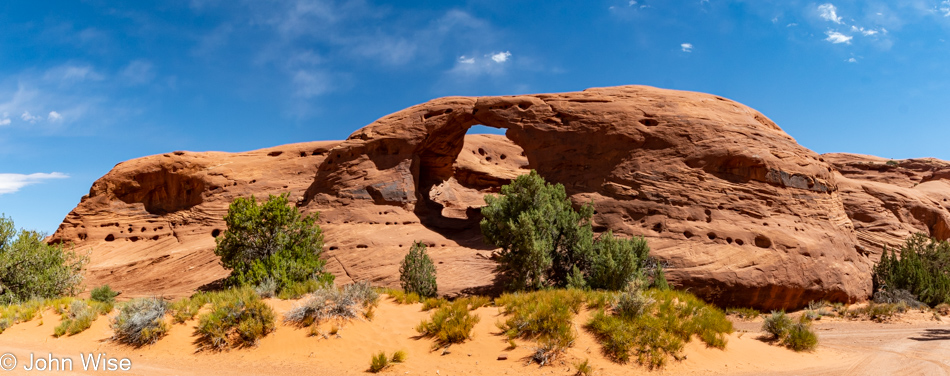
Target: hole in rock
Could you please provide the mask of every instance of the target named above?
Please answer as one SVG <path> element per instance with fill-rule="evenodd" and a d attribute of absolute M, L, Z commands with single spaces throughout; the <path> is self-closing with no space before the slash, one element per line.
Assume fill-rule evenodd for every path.
<path fill-rule="evenodd" d="M 763 248 L 767 248 L 771 247 L 772 243 L 770 239 L 767 237 L 763 235 L 757 235 L 754 240 L 754 244 L 758 247 Z"/>
<path fill-rule="evenodd" d="M 501 186 L 510 183 L 512 177 L 527 173 L 529 164 L 526 157 L 520 156 L 525 152 L 522 148 L 506 136 L 507 126 L 503 120 L 499 123 L 487 125 L 477 124 L 474 120 L 453 114 L 428 120 L 448 123 L 427 135 L 433 145 L 422 151 L 415 196 L 420 202 L 415 209 L 415 213 L 426 227 L 449 230 L 476 229 L 481 218 L 480 208 L 485 205 L 484 196 L 498 192 Z M 369 193 L 377 204 L 400 205 L 412 193 L 394 185 L 380 187 Z"/>
<path fill-rule="evenodd" d="M 129 240 L 133 242 L 137 242 L 139 239 L 139 237 L 137 236 L 136 236 L 129 237 Z"/>
<path fill-rule="evenodd" d="M 110 234 L 106 236 L 105 241 L 110 242 L 111 242 L 115 240 L 115 236 L 112 234 Z"/>
<path fill-rule="evenodd" d="M 693 233 L 689 231 L 686 231 L 682 234 L 688 239 L 693 237 L 694 235 Z"/>
<path fill-rule="evenodd" d="M 161 170 L 140 173 L 133 176 L 132 181 L 122 184 L 115 189 L 115 196 L 127 204 L 142 203 L 149 214 L 161 215 L 191 208 L 203 202 L 202 194 L 206 187 L 204 181 L 200 178 L 162 168 Z"/>
<path fill-rule="evenodd" d="M 157 235 L 154 236 L 153 237 L 152 235 L 151 240 L 155 241 L 159 240 L 159 236 Z"/>
<path fill-rule="evenodd" d="M 359 244 L 361 245 L 357 245 L 357 248 L 361 249 L 365 249 L 368 248 L 368 245 L 367 245 Z"/>
<path fill-rule="evenodd" d="M 717 236 L 715 233 L 711 232 L 707 234 L 708 239 L 710 240 L 714 240 L 718 237 Z"/>
<path fill-rule="evenodd" d="M 306 157 L 307 155 L 307 153 L 302 151 L 300 152 L 299 153 L 300 157 Z"/>
<path fill-rule="evenodd" d="M 726 241 L 728 244 L 732 244 L 733 243 L 733 239 L 731 237 L 727 237 L 726 240 Z"/>
<path fill-rule="evenodd" d="M 214 229 L 211 233 L 212 237 L 217 237 L 221 234 L 221 230 L 219 229 Z"/>
<path fill-rule="evenodd" d="M 273 157 L 279 156 L 284 152 L 280 151 L 273 151 L 271 152 L 270 152 L 266 155 Z"/>
<path fill-rule="evenodd" d="M 737 239 L 735 240 L 736 244 L 741 246 L 744 245 L 744 241 L 741 239 Z"/>
<path fill-rule="evenodd" d="M 648 118 L 643 119 L 639 120 L 640 123 L 646 126 L 656 126 L 660 123 L 657 120 Z"/>
<path fill-rule="evenodd" d="M 336 246 L 333 246 L 329 247 L 330 252 L 331 251 L 336 250 L 339 248 Z"/>

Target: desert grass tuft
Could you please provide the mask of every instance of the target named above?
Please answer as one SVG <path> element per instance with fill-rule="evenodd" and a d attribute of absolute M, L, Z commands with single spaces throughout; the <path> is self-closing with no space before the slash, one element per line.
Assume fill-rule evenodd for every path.
<path fill-rule="evenodd" d="M 262 338 L 275 330 L 275 316 L 272 308 L 262 301 L 257 293 L 250 286 L 227 291 L 212 302 L 211 311 L 200 316 L 196 331 L 202 348 L 217 350 L 254 346 Z"/>
<path fill-rule="evenodd" d="M 475 325 L 480 319 L 478 315 L 473 314 L 469 311 L 467 302 L 461 301 L 455 301 L 438 309 L 434 312 L 429 320 L 425 320 L 418 325 L 416 330 L 425 337 L 435 338 L 436 342 L 434 346 L 435 348 L 455 343 L 460 343 L 471 338 L 471 332 Z"/>
<path fill-rule="evenodd" d="M 732 324 L 726 317 L 723 311 L 704 302 L 687 292 L 671 290 L 658 290 L 640 291 L 635 288 L 624 292 L 612 313 L 605 310 L 596 312 L 586 326 L 601 342 L 604 354 L 614 361 L 626 364 L 634 355 L 638 363 L 653 369 L 663 367 L 670 356 L 678 358 L 686 342 L 695 335 L 709 347 L 722 348 L 726 346 L 726 334 L 733 332 Z M 644 301 L 649 302 L 644 309 L 640 304 Z M 619 302 L 630 301 L 625 305 Z"/>

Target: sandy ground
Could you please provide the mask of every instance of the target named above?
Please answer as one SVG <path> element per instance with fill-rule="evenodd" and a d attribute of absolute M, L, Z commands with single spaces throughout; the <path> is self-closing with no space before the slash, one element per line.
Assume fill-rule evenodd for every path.
<path fill-rule="evenodd" d="M 661 371 L 650 371 L 634 364 L 620 365 L 605 359 L 592 335 L 580 329 L 576 344 L 553 366 L 540 367 L 527 361 L 533 343 L 519 340 L 517 349 L 507 350 L 508 344 L 494 324 L 501 319 L 498 308 L 486 307 L 476 311 L 481 318 L 474 331 L 474 340 L 450 347 L 446 355 L 441 349 L 432 351 L 432 340 L 418 337 L 415 326 L 430 314 L 420 311 L 421 305 L 397 305 L 383 298 L 372 321 L 355 321 L 347 323 L 340 329 L 338 338 L 311 337 L 308 330 L 280 324 L 275 332 L 261 340 L 257 347 L 223 352 L 198 352 L 195 345 L 194 322 L 172 326 L 170 334 L 154 345 L 137 349 L 111 342 L 108 320 L 100 318 L 86 331 L 71 337 L 53 338 L 52 333 L 59 320 L 58 315 L 48 311 L 41 319 L 15 325 L 0 335 L 0 355 L 13 354 L 19 362 L 12 371 L 0 370 L 0 374 L 23 375 L 35 374 L 78 375 L 119 373 L 129 375 L 366 375 L 371 356 L 377 352 L 403 350 L 408 354 L 407 362 L 390 367 L 380 374 L 400 375 L 573 375 L 576 362 L 588 359 L 598 375 L 707 375 L 712 374 L 749 375 L 762 374 L 795 375 L 874 375 L 879 374 L 950 375 L 950 318 L 934 322 L 928 314 L 909 314 L 899 322 L 881 324 L 863 321 L 821 320 L 815 325 L 820 337 L 819 349 L 810 353 L 797 353 L 759 340 L 761 321 L 736 321 L 736 333 L 731 335 L 726 350 L 709 349 L 696 339 L 686 346 L 684 361 L 673 361 Z M 129 372 L 84 370 L 80 355 L 91 353 L 119 359 L 126 358 L 132 363 Z M 72 370 L 26 371 L 31 355 L 36 358 L 67 358 L 72 360 Z M 293 306 L 294 302 L 269 300 L 279 315 Z M 589 315 L 583 312 L 575 321 L 578 328 Z M 9 365 L 8 359 L 0 358 L 0 365 Z M 499 360 L 499 354 L 507 354 L 507 360 Z"/>

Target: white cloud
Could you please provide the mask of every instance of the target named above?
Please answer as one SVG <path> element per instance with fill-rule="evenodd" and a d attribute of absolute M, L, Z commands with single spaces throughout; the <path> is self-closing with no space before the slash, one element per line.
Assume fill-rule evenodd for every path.
<path fill-rule="evenodd" d="M 943 13 L 944 17 L 950 17 L 950 0 L 945 0 L 940 3 L 939 11 Z"/>
<path fill-rule="evenodd" d="M 507 61 L 512 55 L 510 52 L 506 51 L 505 52 L 501 52 L 497 53 L 491 55 L 491 59 L 497 63 L 503 63 Z"/>
<path fill-rule="evenodd" d="M 799 25 L 796 23 L 790 23 L 785 27 L 794 27 Z"/>
<path fill-rule="evenodd" d="M 849 36 L 836 31 L 829 31 L 825 33 L 829 36 L 825 40 L 830 42 L 834 44 L 838 44 L 843 43 L 850 44 L 850 41 L 854 38 L 851 36 Z"/>
<path fill-rule="evenodd" d="M 143 60 L 134 60 L 127 65 L 120 73 L 120 77 L 128 84 L 133 85 L 139 85 L 147 83 L 153 80 L 155 76 L 152 65 L 150 62 Z"/>
<path fill-rule="evenodd" d="M 41 119 L 39 116 L 35 116 L 31 114 L 27 111 L 26 111 L 21 115 L 21 119 L 24 121 L 32 123 L 37 123 L 35 122 Z"/>
<path fill-rule="evenodd" d="M 840 24 L 842 23 L 842 17 L 838 16 L 836 12 L 837 10 L 835 6 L 829 3 L 818 5 L 819 16 L 823 19 Z"/>
<path fill-rule="evenodd" d="M 52 68 L 45 72 L 44 79 L 51 81 L 56 81 L 60 83 L 69 83 L 87 81 L 97 81 L 102 80 L 104 76 L 98 73 L 89 65 L 78 65 L 67 64 Z"/>
<path fill-rule="evenodd" d="M 852 57 L 847 60 L 845 60 L 849 63 L 856 63 L 857 61 L 856 59 Z"/>
<path fill-rule="evenodd" d="M 58 121 L 62 119 L 62 115 L 55 111 L 51 111 L 48 115 L 48 120 L 51 121 Z"/>
<path fill-rule="evenodd" d="M 0 126 L 8 125 L 11 124 L 11 119 L 7 118 L 3 118 L 5 119 L 0 119 Z"/>
<path fill-rule="evenodd" d="M 879 31 L 872 29 L 865 29 L 864 27 L 852 26 L 851 29 L 854 32 L 859 32 L 865 36 L 871 36 L 875 35 L 879 33 Z"/>
<path fill-rule="evenodd" d="M 691 52 L 693 48 L 693 45 L 690 43 L 682 43 L 680 46 L 683 52 Z"/>
<path fill-rule="evenodd" d="M 474 64 L 475 62 L 475 58 L 473 57 L 467 57 L 464 55 L 463 55 L 458 58 L 458 62 L 464 64 Z"/>
<path fill-rule="evenodd" d="M 59 179 L 68 178 L 68 175 L 57 172 L 51 173 L 18 174 L 0 173 L 0 194 L 14 193 L 28 185 L 40 183 L 46 180 L 53 179 Z"/>
<path fill-rule="evenodd" d="M 321 71 L 313 70 L 298 70 L 293 77 L 293 83 L 296 88 L 295 94 L 300 97 L 309 98 L 323 94 L 329 91 L 331 88 L 329 75 Z"/>

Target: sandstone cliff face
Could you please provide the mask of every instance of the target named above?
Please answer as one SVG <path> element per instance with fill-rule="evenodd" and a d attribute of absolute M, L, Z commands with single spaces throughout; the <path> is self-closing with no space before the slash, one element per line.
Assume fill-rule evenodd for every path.
<path fill-rule="evenodd" d="M 950 239 L 950 163 L 931 158 L 894 161 L 872 156 L 839 153 L 823 154 L 822 158 L 834 165 L 845 208 L 855 227 L 861 251 L 871 254 L 872 261 L 878 261 L 884 247 L 893 248 L 899 247 L 910 235 L 920 232 L 942 240 Z"/>
<path fill-rule="evenodd" d="M 339 143 L 298 144 L 240 154 L 194 153 L 148 157 L 124 163 L 98 181 L 53 237 L 55 241 L 72 241 L 93 251 L 92 283 L 110 282 L 136 294 L 183 293 L 226 274 L 214 260 L 212 232 L 223 229 L 221 219 L 231 199 L 243 195 L 289 192 L 305 212 L 320 211 L 329 265 L 341 281 L 366 280 L 394 286 L 398 281 L 398 264 L 414 239 L 427 243 L 438 267 L 440 293 L 470 292 L 493 283 L 491 248 L 483 244 L 477 229 L 482 196 L 532 168 L 550 181 L 564 184 L 574 204 L 595 203 L 595 230 L 647 236 L 655 256 L 670 263 L 669 280 L 721 305 L 748 305 L 766 309 L 799 307 L 811 300 L 855 301 L 869 296 L 872 254 L 866 225 L 856 230 L 849 215 L 854 207 L 841 189 L 853 189 L 856 180 L 797 143 L 769 119 L 744 105 L 713 95 L 629 86 L 570 93 L 521 96 L 437 99 L 379 119 Z M 506 136 L 465 136 L 469 128 L 477 124 L 506 129 Z M 155 239 L 140 235 L 141 229 L 161 236 Z"/>

